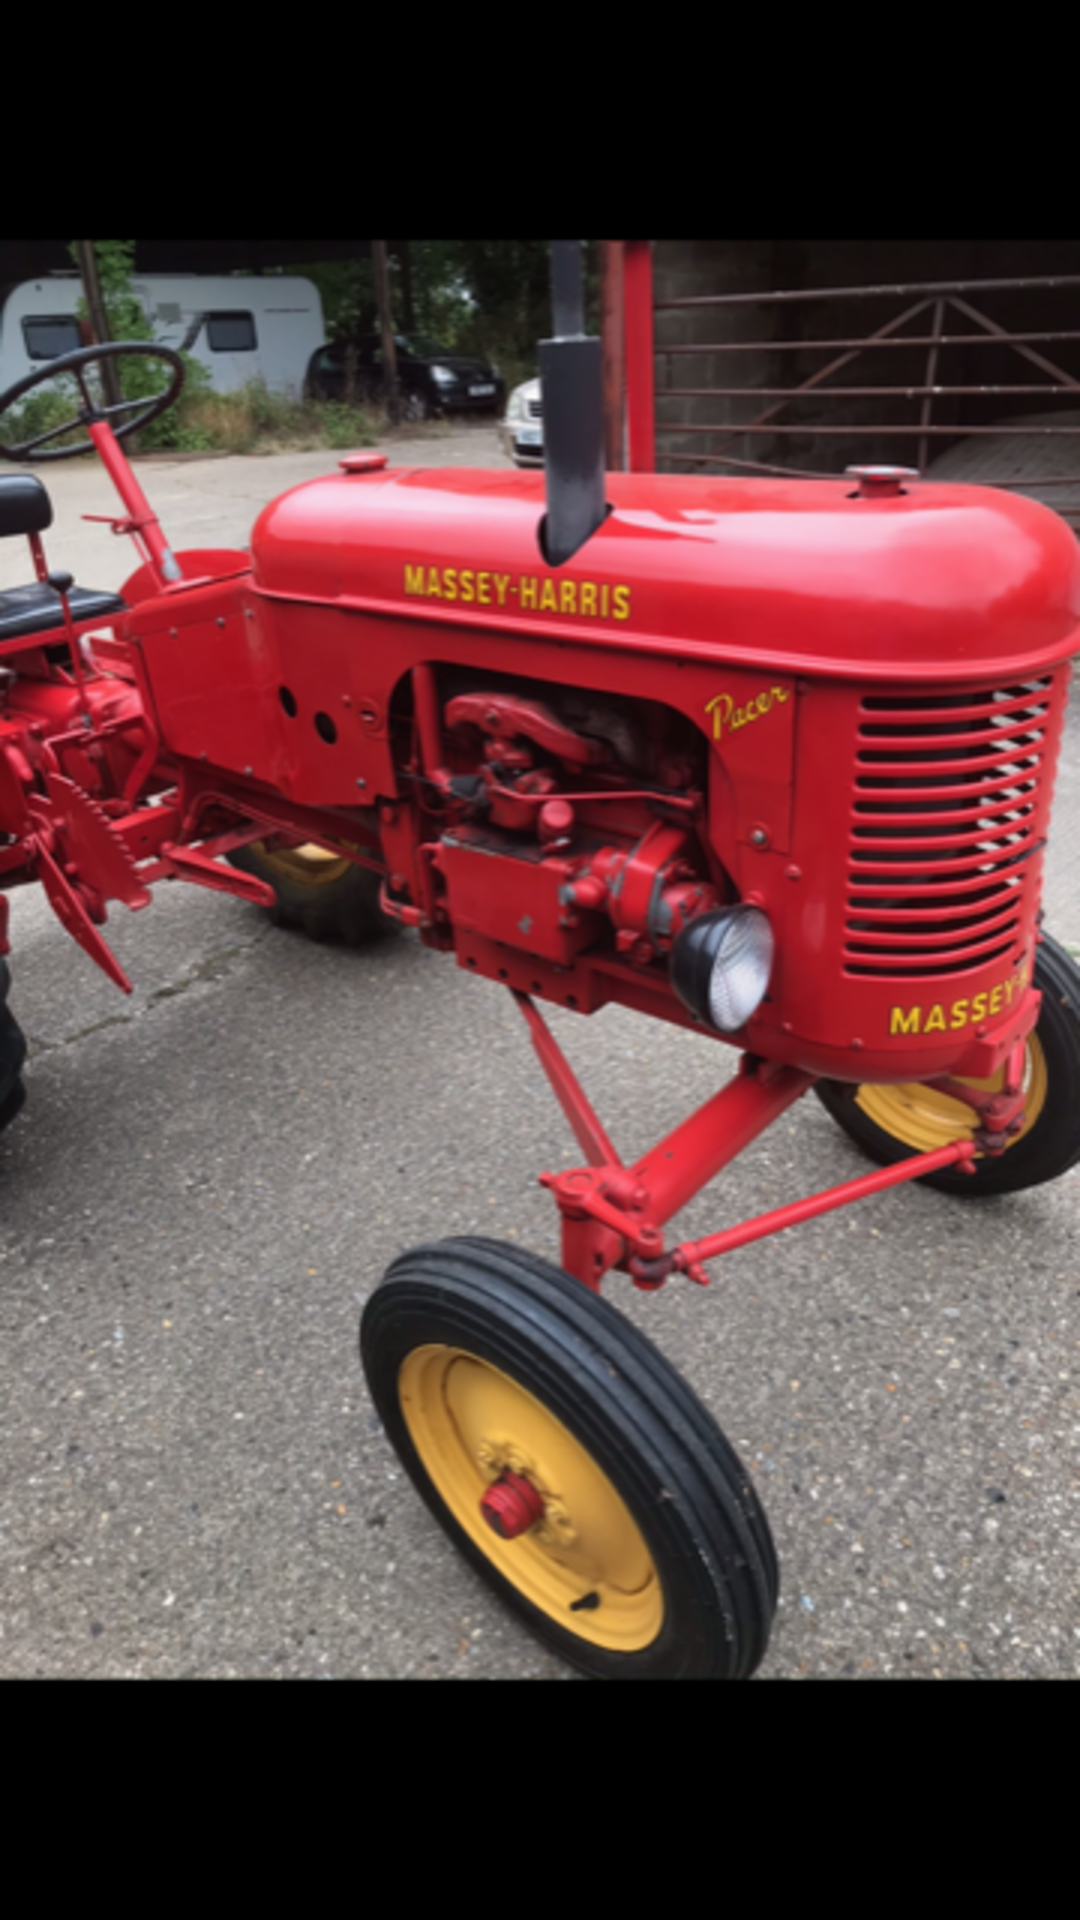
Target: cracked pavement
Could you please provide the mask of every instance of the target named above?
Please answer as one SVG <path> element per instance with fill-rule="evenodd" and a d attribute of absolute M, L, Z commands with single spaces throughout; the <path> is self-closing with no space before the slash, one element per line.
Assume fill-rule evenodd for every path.
<path fill-rule="evenodd" d="M 125 1013 L 109 1014 L 58 1039 L 49 1039 L 37 1034 L 27 1032 L 28 1058 L 62 1047 L 74 1046 L 107 1028 L 132 1025 L 159 1001 L 183 994 L 203 981 L 220 979 L 229 973 L 233 963 L 265 939 L 271 930 L 269 926 L 246 943 L 232 945 L 211 953 L 194 962 L 181 978 L 154 988 L 141 998 L 136 994 L 129 1003 L 131 1010 Z"/>
<path fill-rule="evenodd" d="M 468 1232 L 508 1238 L 557 1259 L 556 1212 L 535 1177 L 579 1158 L 511 1000 L 404 935 L 361 953 L 313 945 L 232 899 L 174 881 L 137 914 L 114 908 L 106 932 L 136 989 L 127 1001 L 63 933 L 36 887 L 12 895 L 12 1006 L 31 1039 L 27 1107 L 0 1140 L 0 1668 L 6 1676 L 566 1678 L 467 1570 L 406 1483 L 368 1402 L 357 1358 L 358 1311 L 395 1254 L 427 1239 Z M 778 1542 L 783 1598 L 763 1676 L 1069 1677 L 1080 1671 L 1079 1481 L 1080 1170 L 1050 1188 L 977 1206 L 903 1187 L 732 1255 L 706 1292 L 677 1281 L 651 1299 L 614 1276 L 605 1290 L 686 1375 L 750 1467 Z M 713 1091 L 731 1058 L 711 1043 L 612 1008 L 590 1021 L 557 1014 L 551 1022 L 622 1152 L 635 1156 Z M 858 1174 L 863 1165 L 812 1097 L 786 1116 L 680 1218 L 693 1235 Z M 295 479 L 335 467 L 334 454 L 140 466 L 140 477 L 176 545 L 242 542 L 258 508 Z M 57 514 L 45 550 L 91 585 L 118 585 L 130 567 L 126 545 L 76 517 L 113 506 L 90 465 L 46 471 Z M 1080 947 L 1080 714 L 1073 707 L 1060 769 L 1046 900 L 1049 930 Z M 407 458 L 505 466 L 490 428 L 426 435 Z M 1 542 L 0 581 L 23 578 L 23 557 Z"/>

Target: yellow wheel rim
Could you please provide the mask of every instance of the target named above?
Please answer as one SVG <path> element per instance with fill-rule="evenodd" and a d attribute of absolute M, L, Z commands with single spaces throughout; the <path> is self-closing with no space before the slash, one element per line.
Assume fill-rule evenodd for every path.
<path fill-rule="evenodd" d="M 297 884 L 316 887 L 331 884 L 348 871 L 351 862 L 312 843 L 297 847 L 271 850 L 263 843 L 256 843 L 254 850 L 260 855 L 270 869 L 284 880 Z"/>
<path fill-rule="evenodd" d="M 663 1622 L 663 1597 L 659 1577 L 644 1538 L 619 1494 L 586 1450 L 538 1400 L 493 1366 L 462 1350 L 435 1345 L 415 1349 L 402 1364 L 398 1390 L 407 1427 L 428 1475 L 457 1522 L 498 1572 L 528 1601 L 564 1629 L 598 1647 L 621 1652 L 637 1651 L 653 1643 Z M 526 1477 L 544 1500 L 544 1517 L 517 1539 L 503 1540 L 486 1523 L 479 1504 L 487 1487 L 507 1469 Z"/>
<path fill-rule="evenodd" d="M 915 1082 L 892 1085 L 862 1085 L 857 1095 L 857 1104 L 865 1115 L 896 1140 L 918 1152 L 929 1152 L 959 1139 L 972 1137 L 977 1123 L 972 1109 L 929 1084 Z M 1010 1141 L 1010 1147 L 1025 1137 L 1038 1120 L 1046 1102 L 1048 1075 L 1044 1050 L 1035 1033 L 1027 1041 L 1024 1070 L 1025 1116 L 1023 1129 Z M 962 1083 L 979 1091 L 1000 1092 L 1004 1086 L 1005 1066 L 996 1075 L 985 1079 L 965 1078 Z"/>

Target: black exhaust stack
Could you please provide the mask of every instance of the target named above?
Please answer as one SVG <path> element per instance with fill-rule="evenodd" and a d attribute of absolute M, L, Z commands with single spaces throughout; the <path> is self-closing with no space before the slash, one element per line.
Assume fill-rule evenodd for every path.
<path fill-rule="evenodd" d="M 541 538 L 547 564 L 557 567 L 571 558 L 606 518 L 604 426 L 601 340 L 584 334 L 584 308 L 580 241 L 552 242 L 552 283 L 555 338 L 540 342 L 539 353 L 543 408 L 547 512 Z"/>

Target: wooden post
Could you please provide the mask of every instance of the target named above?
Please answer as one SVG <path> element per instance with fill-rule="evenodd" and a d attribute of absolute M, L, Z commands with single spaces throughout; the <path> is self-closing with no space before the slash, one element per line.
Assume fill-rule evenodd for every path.
<path fill-rule="evenodd" d="M 410 241 L 398 241 L 394 249 L 401 273 L 401 296 L 403 325 L 406 335 L 416 331 L 416 324 L 413 285 L 411 247 Z"/>
<path fill-rule="evenodd" d="M 384 383 L 388 413 L 392 422 L 396 424 L 399 417 L 399 408 L 395 344 L 390 307 L 387 244 L 385 240 L 373 240 L 371 244 L 373 259 L 376 296 L 382 343 L 384 370 Z"/>
<path fill-rule="evenodd" d="M 93 241 L 77 240 L 75 245 L 83 287 L 90 315 L 90 324 L 94 343 L 104 345 L 110 341 L 108 321 L 100 286 Z M 107 405 L 118 406 L 122 399 L 115 360 L 107 360 L 100 367 Z"/>

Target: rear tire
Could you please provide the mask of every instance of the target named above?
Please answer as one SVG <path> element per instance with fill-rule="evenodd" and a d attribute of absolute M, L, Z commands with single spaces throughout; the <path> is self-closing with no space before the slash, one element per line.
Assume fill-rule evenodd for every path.
<path fill-rule="evenodd" d="M 6 1003 L 10 984 L 10 972 L 6 962 L 0 960 L 0 1132 L 17 1117 L 25 1101 L 25 1088 L 21 1075 L 27 1052 L 25 1036 Z"/>
<path fill-rule="evenodd" d="M 271 842 L 254 842 L 229 854 L 230 864 L 270 884 L 276 896 L 275 905 L 269 910 L 273 924 L 297 928 L 317 942 L 334 941 L 353 947 L 361 947 L 398 930 L 398 923 L 382 912 L 379 904 L 380 876 L 310 844 L 297 848 L 276 846 Z"/>

